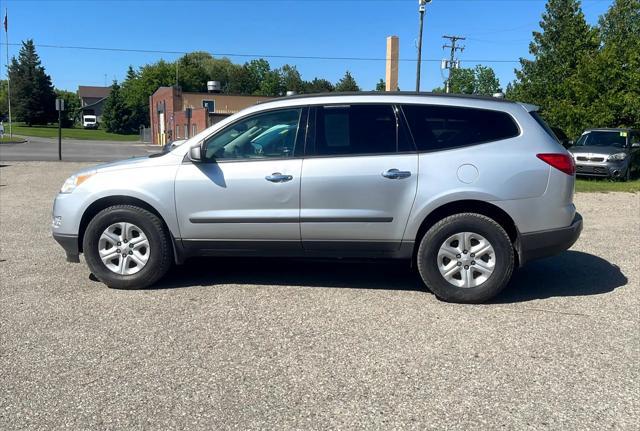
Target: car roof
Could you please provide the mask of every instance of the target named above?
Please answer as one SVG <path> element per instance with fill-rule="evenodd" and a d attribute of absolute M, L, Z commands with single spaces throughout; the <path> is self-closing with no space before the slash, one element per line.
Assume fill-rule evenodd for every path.
<path fill-rule="evenodd" d="M 424 103 L 428 101 L 434 102 L 437 100 L 449 104 L 459 106 L 464 106 L 464 100 L 469 101 L 471 106 L 477 106 L 480 104 L 485 104 L 509 106 L 520 105 L 529 111 L 538 109 L 535 106 L 495 97 L 487 96 L 454 94 L 419 92 L 387 92 L 368 91 L 364 92 L 330 92 L 287 96 L 259 102 L 258 106 L 278 105 L 279 106 L 296 106 L 305 104 L 314 105 L 333 102 L 340 103 L 372 103 L 383 100 L 388 103 Z"/>
<path fill-rule="evenodd" d="M 585 130 L 584 133 L 588 132 L 597 131 L 606 131 L 613 132 L 628 131 L 632 131 L 636 133 L 637 129 L 629 128 L 591 128 Z"/>
<path fill-rule="evenodd" d="M 298 94 L 290 96 L 285 96 L 261 102 L 259 103 L 266 103 L 272 101 L 321 97 L 328 97 L 351 96 L 357 97 L 362 96 L 378 96 L 382 97 L 405 96 L 414 96 L 437 97 L 463 99 L 487 100 L 511 103 L 517 103 L 512 101 L 501 98 L 481 95 L 474 95 L 427 92 L 403 91 L 388 92 L 376 91 L 358 91 L 356 92 L 330 92 L 306 94 Z"/>
<path fill-rule="evenodd" d="M 363 98 L 369 99 L 374 98 L 380 98 L 389 101 L 393 100 L 402 101 L 409 99 L 422 99 L 433 98 L 455 100 L 460 101 L 464 100 L 489 102 L 493 103 L 516 104 L 527 105 L 514 101 L 496 97 L 467 94 L 456 94 L 436 93 L 409 91 L 355 91 L 353 92 L 334 92 L 306 94 L 298 94 L 291 96 L 284 96 L 258 102 L 259 105 L 264 105 L 281 102 L 292 101 L 292 104 L 300 104 L 308 100 L 310 104 L 315 104 L 314 101 L 318 99 L 335 99 L 340 101 L 351 100 L 355 102 Z"/>

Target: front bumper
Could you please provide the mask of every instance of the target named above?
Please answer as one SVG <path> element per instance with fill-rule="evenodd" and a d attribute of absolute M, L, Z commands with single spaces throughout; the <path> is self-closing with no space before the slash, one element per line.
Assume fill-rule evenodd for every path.
<path fill-rule="evenodd" d="M 549 230 L 523 234 L 519 235 L 517 246 L 520 266 L 530 261 L 537 259 L 554 255 L 566 250 L 572 246 L 579 237 L 583 227 L 583 220 L 580 214 L 577 212 L 570 226 L 563 228 Z"/>
<path fill-rule="evenodd" d="M 610 178 L 616 178 L 621 177 L 625 174 L 628 167 L 628 164 L 624 162 L 620 163 L 610 163 L 597 165 L 595 164 L 586 164 L 578 162 L 576 164 L 576 176 L 583 176 L 597 177 Z"/>
<path fill-rule="evenodd" d="M 62 246 L 66 253 L 67 260 L 68 262 L 79 263 L 79 253 L 78 236 L 76 235 L 60 234 L 53 232 L 53 238 Z"/>

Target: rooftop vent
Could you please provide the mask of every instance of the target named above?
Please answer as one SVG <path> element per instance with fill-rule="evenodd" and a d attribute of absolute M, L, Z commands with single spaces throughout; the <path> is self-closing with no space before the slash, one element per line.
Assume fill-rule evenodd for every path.
<path fill-rule="evenodd" d="M 220 81 L 208 81 L 207 84 L 207 88 L 208 92 L 213 93 L 220 93 L 221 91 L 221 85 Z"/>

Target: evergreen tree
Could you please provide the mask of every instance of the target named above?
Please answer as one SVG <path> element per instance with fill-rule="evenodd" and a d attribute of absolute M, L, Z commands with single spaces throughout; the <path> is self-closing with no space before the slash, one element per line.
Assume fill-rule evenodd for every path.
<path fill-rule="evenodd" d="M 148 125 L 149 121 L 148 114 L 148 103 L 141 103 L 144 99 L 148 100 L 148 96 L 140 93 L 140 84 L 139 86 L 140 77 L 139 73 L 134 70 L 132 66 L 129 66 L 126 77 L 120 89 L 122 97 L 130 115 L 128 128 L 134 131 L 139 129 L 141 125 Z"/>
<path fill-rule="evenodd" d="M 361 91 L 355 80 L 349 71 L 346 71 L 344 77 L 340 80 L 338 82 L 335 87 L 335 91 L 342 92 L 354 92 Z"/>
<path fill-rule="evenodd" d="M 386 82 L 381 78 L 376 85 L 375 91 L 382 92 L 386 91 Z"/>
<path fill-rule="evenodd" d="M 126 104 L 122 94 L 120 85 L 115 80 L 111 87 L 111 91 L 109 96 L 105 102 L 102 121 L 105 128 L 108 132 L 117 133 L 132 133 L 130 120 L 131 113 Z"/>
<path fill-rule="evenodd" d="M 520 59 L 521 69 L 516 71 L 516 81 L 509 89 L 509 98 L 539 105 L 542 109 L 543 116 L 554 126 L 560 127 L 574 134 L 578 133 L 585 114 L 578 104 L 578 87 L 576 83 L 577 71 L 589 56 L 594 56 L 598 48 L 597 32 L 587 24 L 578 0 L 548 0 L 540 25 L 542 31 L 533 32 L 533 40 L 528 48 L 534 60 Z"/>
<path fill-rule="evenodd" d="M 18 121 L 23 121 L 29 126 L 36 124 L 46 124 L 54 120 L 57 116 L 55 109 L 55 94 L 51 79 L 46 73 L 36 52 L 32 39 L 23 42 L 17 59 L 13 58 L 9 66 L 8 71 L 11 82 L 12 113 Z"/>

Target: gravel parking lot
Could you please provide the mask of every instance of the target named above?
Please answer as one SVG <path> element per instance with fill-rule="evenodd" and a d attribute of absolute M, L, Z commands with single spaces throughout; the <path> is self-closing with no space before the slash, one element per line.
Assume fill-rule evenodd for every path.
<path fill-rule="evenodd" d="M 381 428 L 448 429 L 637 429 L 640 410 L 640 341 L 639 320 L 640 194 L 577 194 L 575 201 L 586 222 L 583 235 L 571 251 L 532 264 L 516 274 L 510 286 L 491 305 L 469 306 L 442 303 L 422 288 L 416 276 L 401 263 L 335 262 L 288 260 L 200 259 L 174 269 L 156 288 L 143 291 L 114 291 L 90 279 L 87 266 L 65 262 L 63 250 L 51 238 L 49 229 L 52 200 L 65 178 L 85 164 L 44 162 L 3 162 L 0 172 L 0 429 L 38 428 L 271 429 Z"/>

